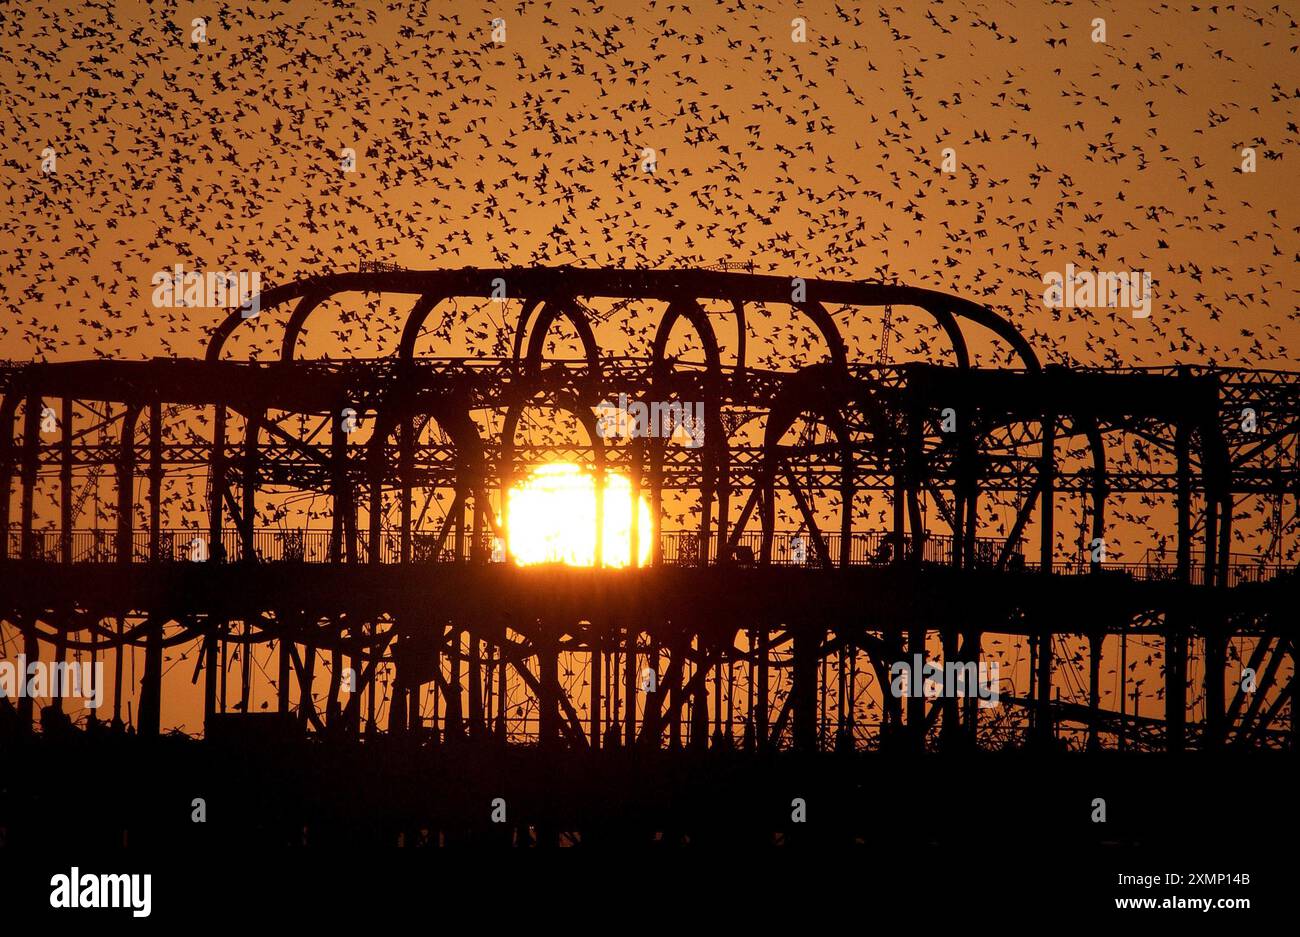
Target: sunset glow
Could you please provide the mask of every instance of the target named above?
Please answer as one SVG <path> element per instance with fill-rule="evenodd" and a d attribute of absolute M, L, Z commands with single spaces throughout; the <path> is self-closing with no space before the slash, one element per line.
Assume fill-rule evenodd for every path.
<path fill-rule="evenodd" d="M 558 563 L 574 566 L 594 566 L 596 561 L 597 500 L 595 478 L 592 473 L 570 463 L 553 463 L 537 468 L 510 490 L 507 502 L 506 534 L 511 557 L 519 565 Z M 627 567 L 631 555 L 632 529 L 631 484 L 625 476 L 607 472 L 605 479 L 603 538 L 603 566 Z M 645 564 L 649 558 L 653 532 L 650 511 L 644 498 L 638 498 L 639 521 L 638 540 L 639 563 Z"/>

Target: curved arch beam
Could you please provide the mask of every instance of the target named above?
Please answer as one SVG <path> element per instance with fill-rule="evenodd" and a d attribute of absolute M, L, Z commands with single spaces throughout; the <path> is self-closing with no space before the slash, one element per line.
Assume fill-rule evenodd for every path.
<path fill-rule="evenodd" d="M 281 361 L 288 361 L 294 360 L 297 341 L 310 314 L 322 303 L 328 298 L 329 294 L 313 292 L 304 296 L 295 308 L 286 324 L 281 347 Z"/>
<path fill-rule="evenodd" d="M 841 407 L 849 403 L 834 363 L 805 368 L 781 391 L 770 411 L 764 433 L 762 470 L 759 483 L 766 499 L 766 509 L 761 512 L 762 557 L 770 561 L 775 529 L 774 503 L 780 440 L 803 412 L 814 412 L 823 415 L 836 438 L 841 459 L 841 473 L 850 473 L 852 464 L 852 445 Z M 845 519 L 852 510 L 851 497 L 844 497 L 841 507 L 841 532 L 846 528 Z M 842 543 L 841 556 L 848 555 Z M 821 541 L 818 549 L 825 549 L 825 543 Z M 832 562 L 828 553 L 822 559 Z M 845 483 L 851 483 L 851 478 L 844 478 Z"/>
<path fill-rule="evenodd" d="M 336 273 L 326 274 L 268 290 L 258 296 L 259 316 L 284 303 L 317 291 L 329 296 L 345 292 L 391 292 L 453 296 L 491 297 L 491 282 L 503 277 L 513 284 L 515 295 L 548 297 L 566 295 L 673 300 L 685 295 L 722 298 L 735 301 L 790 303 L 790 280 L 786 277 L 697 270 L 655 270 L 581 269 L 561 267 L 497 269 L 464 268 L 451 270 Z M 1030 372 L 1042 368 L 1029 342 L 1007 319 L 973 301 L 927 289 L 882 283 L 811 280 L 806 282 L 807 303 L 876 307 L 891 305 L 911 305 L 927 310 L 954 340 L 954 325 L 947 317 L 965 318 L 988 330 L 1008 344 Z M 214 330 L 207 349 L 207 360 L 219 360 L 227 339 L 243 319 L 236 308 Z M 519 328 L 527 330 L 526 317 Z"/>
<path fill-rule="evenodd" d="M 529 324 L 534 314 L 543 304 L 544 300 L 540 298 L 526 299 L 517 319 L 512 347 L 513 351 L 513 359 L 517 366 L 522 359 L 524 343 L 529 331 Z"/>
<path fill-rule="evenodd" d="M 814 300 L 793 304 L 811 320 L 821 333 L 827 345 L 832 363 L 840 371 L 847 370 L 847 350 L 842 336 L 832 317 L 822 304 Z"/>
<path fill-rule="evenodd" d="M 547 300 L 531 331 L 524 366 L 527 373 L 534 374 L 539 369 L 546 336 L 552 324 L 562 316 L 569 319 L 577 331 L 585 351 L 589 367 L 595 372 L 599 370 L 599 350 L 592 328 L 585 313 L 572 299 Z"/>
<path fill-rule="evenodd" d="M 499 439 L 500 459 L 501 504 L 504 529 L 509 530 L 508 497 L 517 477 L 515 462 L 515 438 L 522 413 L 530 407 L 546 407 L 563 410 L 574 415 L 586 433 L 593 452 L 593 458 L 598 477 L 603 476 L 606 462 L 604 441 L 598 430 L 595 413 L 572 393 L 558 393 L 539 400 L 543 390 L 539 385 L 521 391 L 512 401 L 503 420 Z M 597 558 L 603 564 L 602 525 L 597 523 Z M 601 509 L 598 502 L 598 518 Z"/>
<path fill-rule="evenodd" d="M 673 327 L 679 319 L 686 319 L 695 330 L 703 346 L 708 371 L 712 376 L 721 372 L 721 356 L 716 334 L 704 311 L 694 299 L 684 298 L 672 302 L 661 319 L 654 340 L 652 352 L 653 367 L 656 373 L 664 363 L 667 344 Z"/>
<path fill-rule="evenodd" d="M 435 306 L 444 299 L 449 298 L 444 295 L 436 293 L 425 293 L 417 300 L 408 316 L 403 329 L 398 348 L 398 359 L 406 362 L 413 358 L 415 345 L 425 321 Z"/>

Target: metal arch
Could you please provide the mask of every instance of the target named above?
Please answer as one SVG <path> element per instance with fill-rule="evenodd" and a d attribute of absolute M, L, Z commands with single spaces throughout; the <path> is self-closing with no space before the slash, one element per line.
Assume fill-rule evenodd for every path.
<path fill-rule="evenodd" d="M 544 303 L 544 299 L 540 297 L 532 297 L 524 300 L 523 306 L 516 321 L 512 347 L 513 351 L 513 360 L 517 366 L 522 362 L 524 348 L 524 342 L 529 330 L 529 324 L 534 314 Z"/>
<path fill-rule="evenodd" d="M 957 360 L 957 366 L 963 370 L 970 370 L 970 360 L 968 346 L 963 333 L 953 314 L 946 309 L 937 305 L 926 309 L 935 319 L 948 336 Z"/>
<path fill-rule="evenodd" d="M 692 298 L 681 298 L 670 303 L 659 323 L 652 347 L 652 364 L 656 372 L 664 365 L 667 343 L 673 327 L 679 319 L 684 318 L 693 326 L 703 345 L 709 375 L 717 375 L 721 370 L 721 355 L 715 331 L 697 301 Z"/>
<path fill-rule="evenodd" d="M 811 299 L 793 305 L 816 325 L 827 344 L 832 363 L 840 372 L 847 371 L 847 350 L 843 338 L 829 313 L 821 303 Z"/>
<path fill-rule="evenodd" d="M 694 328 L 701 341 L 706 359 L 704 448 L 699 493 L 701 500 L 700 520 L 701 524 L 699 557 L 702 565 L 707 565 L 713 542 L 713 514 L 716 506 L 719 538 L 725 537 L 728 520 L 730 488 L 724 482 L 729 479 L 730 463 L 728 445 L 720 414 L 717 382 L 721 375 L 721 356 L 715 330 L 695 298 L 681 297 L 671 302 L 661 319 L 653 342 L 651 368 L 654 385 L 671 386 L 671 370 L 665 356 L 668 339 L 676 322 L 683 318 Z M 657 434 L 651 434 L 648 447 L 650 473 L 652 478 L 659 479 L 668 441 Z M 653 489 L 654 512 L 658 513 L 661 493 Z M 738 368 L 743 361 L 743 350 L 738 357 Z M 724 480 L 723 490 L 718 490 L 719 479 Z"/>
<path fill-rule="evenodd" d="M 520 285 L 520 296 L 549 296 L 564 294 L 633 298 L 661 298 L 669 301 L 686 293 L 696 296 L 715 296 L 736 301 L 790 303 L 789 279 L 775 276 L 694 270 L 635 270 L 558 268 L 469 269 L 420 271 L 329 273 L 267 290 L 256 298 L 261 312 L 316 291 L 328 296 L 351 291 L 478 296 L 491 296 L 490 283 L 495 278 L 507 278 Z M 922 288 L 876 283 L 808 280 L 806 303 L 834 303 L 855 306 L 913 305 L 928 311 L 949 335 L 960 362 L 964 356 L 955 317 L 968 318 L 1008 342 L 1029 372 L 1042 368 L 1029 342 L 1008 320 L 973 301 Z M 220 360 L 226 341 L 244 318 L 235 308 L 212 332 L 206 355 L 208 361 Z M 517 329 L 527 330 L 527 317 L 522 317 Z M 523 344 L 517 333 L 516 347 Z"/>
<path fill-rule="evenodd" d="M 540 402 L 537 398 L 547 390 L 539 383 L 530 382 L 531 386 L 524 387 L 514 398 L 507 409 L 499 436 L 500 458 L 501 504 L 503 527 L 509 529 L 508 496 L 518 476 L 515 463 L 515 436 L 522 413 L 530 407 L 549 407 L 566 411 L 574 416 L 587 434 L 592 450 L 598 482 L 597 491 L 603 492 L 602 482 L 606 463 L 604 441 L 598 429 L 596 417 L 591 407 L 585 404 L 577 395 L 567 392 L 553 393 Z M 603 565 L 603 521 L 598 520 L 596 538 L 597 565 Z M 598 519 L 603 511 L 603 494 L 597 504 Z"/>
<path fill-rule="evenodd" d="M 764 432 L 762 477 L 759 483 L 766 499 L 765 509 L 761 512 L 762 544 L 762 559 L 764 563 L 770 562 L 775 526 L 774 498 L 779 444 L 781 438 L 802 412 L 816 412 L 822 414 L 836 436 L 841 457 L 841 472 L 849 477 L 843 479 L 844 485 L 852 485 L 852 446 L 847 427 L 840 409 L 847 401 L 840 376 L 833 363 L 829 366 L 822 364 L 802 369 L 780 393 L 770 410 Z M 841 523 L 851 517 L 852 505 L 851 491 L 846 487 L 841 506 Z M 828 553 L 822 557 L 826 563 L 834 564 Z M 841 551 L 848 546 L 841 543 Z"/>
<path fill-rule="evenodd" d="M 746 358 L 747 322 L 743 300 L 732 300 L 733 310 L 737 328 L 736 361 L 734 368 L 734 375 L 743 381 L 746 369 Z"/>
<path fill-rule="evenodd" d="M 943 324 L 945 316 L 962 316 L 984 327 L 1008 343 L 1021 359 L 1029 372 L 1040 372 L 1042 367 L 1031 345 L 1014 325 L 988 308 L 960 297 L 950 296 L 935 291 L 904 288 L 908 291 L 922 294 L 925 300 L 918 304 Z M 963 337 L 962 348 L 966 344 Z M 949 329 L 950 336 L 954 333 Z M 955 320 L 952 325 L 956 328 Z"/>
<path fill-rule="evenodd" d="M 246 320 L 238 307 L 231 310 L 227 317 L 215 327 L 209 340 L 205 358 L 208 362 L 220 360 L 226 343 L 240 323 L 258 318 L 265 311 L 317 291 L 325 297 L 331 296 L 342 290 L 330 288 L 332 276 L 303 279 L 259 294 L 256 296 L 259 314 Z"/>
<path fill-rule="evenodd" d="M 410 361 L 414 355 L 414 347 L 424 323 L 430 313 L 438 303 L 450 297 L 443 294 L 430 292 L 421 295 L 408 315 L 399 343 L 397 355 L 400 361 Z"/>
<path fill-rule="evenodd" d="M 585 350 L 588 364 L 594 374 L 599 371 L 600 354 L 591 325 L 586 314 L 570 296 L 559 299 L 549 299 L 545 301 L 529 336 L 528 348 L 524 363 L 524 372 L 532 374 L 539 370 L 545 339 L 551 325 L 561 316 L 568 318 L 578 332 Z"/>
<path fill-rule="evenodd" d="M 319 292 L 310 292 L 302 298 L 294 309 L 285 327 L 281 348 L 281 361 L 294 361 L 297 340 L 310 314 L 328 298 L 330 294 Z"/>
<path fill-rule="evenodd" d="M 503 486 L 508 476 L 513 480 L 514 470 L 515 435 L 522 412 L 531 407 L 550 407 L 568 412 L 575 416 L 588 435 L 588 440 L 593 449 L 593 457 L 598 467 L 603 470 L 605 462 L 604 441 L 599 432 L 594 412 L 577 395 L 563 391 L 550 394 L 549 399 L 540 402 L 536 399 L 548 390 L 543 384 L 530 382 L 530 386 L 526 386 L 516 394 L 507 409 L 500 433 L 500 444 Z"/>
<path fill-rule="evenodd" d="M 725 546 L 726 527 L 729 522 L 730 478 L 730 455 L 729 438 L 722 421 L 718 381 L 721 366 L 716 347 L 703 386 L 706 399 L 702 401 L 705 420 L 699 494 L 701 499 L 700 520 L 701 524 L 699 557 L 701 565 L 707 565 L 714 538 L 712 531 L 715 499 L 717 516 L 718 541 Z M 647 456 L 651 487 L 652 512 L 658 524 L 662 495 L 662 468 L 669 441 L 655 429 L 642 449 Z M 652 365 L 652 385 L 657 397 L 661 388 L 665 391 L 664 397 L 672 395 L 678 382 L 674 371 L 660 354 L 662 350 L 656 337 L 656 357 Z M 707 350 L 708 339 L 703 336 L 712 334 L 710 330 L 701 334 Z M 667 330 L 662 333 L 666 345 Z M 702 320 L 704 314 L 696 307 Z"/>

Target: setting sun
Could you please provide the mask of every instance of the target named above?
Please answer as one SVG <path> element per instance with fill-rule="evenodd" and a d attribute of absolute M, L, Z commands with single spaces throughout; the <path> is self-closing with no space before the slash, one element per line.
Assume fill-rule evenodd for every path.
<path fill-rule="evenodd" d="M 575 566 L 593 566 L 596 558 L 596 486 L 593 474 L 572 463 L 555 463 L 539 467 L 510 489 L 507 501 L 506 532 L 510 554 L 518 565 L 558 563 Z M 631 485 L 626 477 L 608 472 L 605 476 L 604 514 L 602 554 L 605 566 L 619 567 L 628 566 L 631 550 Z M 638 561 L 644 565 L 649 558 L 653 532 L 649 508 L 643 498 L 638 498 Z"/>

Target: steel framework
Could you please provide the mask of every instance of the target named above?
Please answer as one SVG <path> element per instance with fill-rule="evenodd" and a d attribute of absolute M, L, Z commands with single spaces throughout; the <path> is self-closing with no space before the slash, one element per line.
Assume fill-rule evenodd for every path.
<path fill-rule="evenodd" d="M 316 733 L 423 732 L 438 740 L 535 740 L 544 747 L 634 745 L 830 748 L 1054 744 L 1071 723 L 1091 747 L 1295 747 L 1295 578 L 1284 563 L 1284 499 L 1297 497 L 1300 374 L 1225 368 L 1088 369 L 1046 365 L 1006 319 L 972 302 L 921 288 L 709 271 L 530 269 L 411 271 L 371 265 L 358 272 L 314 276 L 263 293 L 255 320 L 284 323 L 278 361 L 227 360 L 227 343 L 247 321 L 238 308 L 214 329 L 205 358 L 35 363 L 4 368 L 0 414 L 0 614 L 28 653 L 116 655 L 119 720 L 122 649 L 142 648 L 138 730 L 157 734 L 161 723 L 164 648 L 197 644 L 207 720 L 249 707 L 255 648 L 274 650 L 276 710 Z M 501 555 L 505 493 L 534 465 L 557 460 L 583 462 L 598 481 L 617 471 L 650 506 L 653 530 L 634 529 L 629 557 L 606 557 L 598 537 L 595 569 L 518 568 Z M 893 663 L 914 656 L 978 662 L 993 635 L 1028 640 L 1027 690 L 1003 687 L 1012 726 L 982 716 L 976 699 L 888 693 Z M 297 357 L 311 317 L 328 301 L 366 292 L 415 298 L 391 357 L 324 362 Z M 522 297 L 509 358 L 431 358 L 415 352 L 439 304 L 505 296 Z M 920 309 L 948 340 L 947 363 L 853 363 L 836 319 L 898 308 Z M 623 393 L 628 401 L 703 403 L 703 445 L 693 448 L 661 435 L 603 438 L 596 406 Z M 746 363 L 754 305 L 786 307 L 821 338 L 824 361 L 781 372 Z M 1172 559 L 1109 561 L 1116 496 L 1169 501 Z M 1130 637 L 1159 642 L 1161 715 L 1128 711 L 1128 665 L 1120 658 L 1118 710 L 1102 708 L 1101 663 L 1107 648 L 1126 654 Z M 597 346 L 593 299 L 662 303 L 649 357 L 609 357 Z M 324 499 L 328 526 L 260 524 L 259 500 L 290 490 Z M 163 489 L 187 472 L 203 474 L 202 528 L 174 525 Z M 77 524 L 100 480 L 112 482 L 111 528 Z M 1080 498 L 1081 545 L 1062 551 L 1058 514 L 1071 495 Z M 1081 702 L 1058 698 L 1073 645 L 1087 662 Z M 547 338 L 560 320 L 578 337 L 581 359 L 547 358 Z M 707 304 L 728 303 L 737 342 L 727 363 Z M 972 329 L 1004 351 L 1006 368 L 973 366 Z M 1274 513 L 1258 530 L 1235 527 L 1243 498 L 1260 498 Z M 700 350 L 690 363 L 667 354 L 678 320 Z M 237 703 L 227 687 L 230 648 L 243 651 Z M 1232 544 L 1272 537 L 1249 563 L 1235 561 Z M 872 529 L 862 507 L 868 497 L 884 505 L 888 523 Z M 540 435 L 527 429 L 533 409 L 559 414 Z M 1011 511 L 1000 530 L 980 510 L 996 500 Z M 42 516 L 40 492 L 58 490 L 57 516 Z M 1228 668 L 1233 660 L 1251 668 L 1253 688 Z M 682 530 L 666 531 L 669 509 L 685 514 Z M 637 563 L 642 537 L 654 545 L 647 565 Z M 21 699 L 21 724 L 31 726 L 32 701 Z M 863 725 L 866 697 L 878 718 Z"/>

